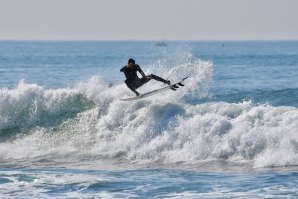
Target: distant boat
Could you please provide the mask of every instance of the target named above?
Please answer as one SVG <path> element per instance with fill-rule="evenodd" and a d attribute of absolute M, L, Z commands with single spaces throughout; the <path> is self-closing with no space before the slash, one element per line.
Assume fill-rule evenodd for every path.
<path fill-rule="evenodd" d="M 159 41 L 161 42 L 156 42 L 155 45 L 159 47 L 166 47 L 167 45 L 167 43 L 163 41 Z"/>

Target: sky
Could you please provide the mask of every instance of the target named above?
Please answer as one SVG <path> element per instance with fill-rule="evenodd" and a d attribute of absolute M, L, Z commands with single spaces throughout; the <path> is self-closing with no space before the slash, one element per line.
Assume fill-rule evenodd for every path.
<path fill-rule="evenodd" d="M 0 40 L 298 40 L 298 0 L 0 0 Z"/>

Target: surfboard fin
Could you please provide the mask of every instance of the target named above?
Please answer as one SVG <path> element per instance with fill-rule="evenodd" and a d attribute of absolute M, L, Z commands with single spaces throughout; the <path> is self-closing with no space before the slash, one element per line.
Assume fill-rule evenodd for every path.
<path fill-rule="evenodd" d="M 176 88 L 180 88 L 175 84 L 173 85 L 172 86 L 172 87 L 178 89 Z"/>
<path fill-rule="evenodd" d="M 174 91 L 178 90 L 177 89 L 173 87 L 169 88 Z"/>
<path fill-rule="evenodd" d="M 186 86 L 180 82 L 180 83 L 177 84 L 180 86 Z"/>

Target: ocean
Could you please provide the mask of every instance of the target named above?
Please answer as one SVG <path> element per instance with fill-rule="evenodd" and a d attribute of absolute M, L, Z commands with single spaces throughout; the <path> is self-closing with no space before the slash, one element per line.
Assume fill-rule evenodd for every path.
<path fill-rule="evenodd" d="M 162 46 L 153 41 L 0 41 L 0 198 L 174 198 L 298 198 L 298 41 L 167 41 Z M 191 75 L 177 91 L 170 90 L 137 101 L 123 102 L 118 99 L 134 96 L 124 83 L 124 75 L 120 71 L 129 58 L 134 58 L 146 74 L 154 74 L 175 82 L 186 76 Z M 165 86 L 160 82 L 152 80 L 137 90 L 142 93 Z"/>

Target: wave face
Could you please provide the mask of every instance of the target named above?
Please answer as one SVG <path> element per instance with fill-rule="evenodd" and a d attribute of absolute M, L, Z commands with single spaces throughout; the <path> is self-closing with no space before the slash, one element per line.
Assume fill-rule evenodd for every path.
<path fill-rule="evenodd" d="M 27 161 L 47 159 L 51 160 L 64 159 L 79 161 L 90 161 L 104 158 L 119 161 L 126 161 L 136 164 L 163 164 L 167 165 L 184 164 L 199 164 L 215 161 L 221 161 L 239 164 L 251 164 L 255 167 L 282 166 L 298 165 L 298 109 L 290 106 L 277 106 L 255 103 L 250 100 L 235 102 L 214 101 L 209 90 L 212 83 L 213 63 L 194 58 L 186 53 L 182 60 L 168 70 L 161 62 L 158 68 L 149 67 L 147 73 L 153 71 L 157 74 L 166 74 L 164 76 L 178 79 L 189 74 L 193 75 L 185 82 L 186 86 L 174 92 L 170 91 L 149 98 L 128 103 L 119 101 L 119 99 L 132 94 L 124 84 L 109 85 L 99 77 L 95 76 L 71 88 L 59 89 L 49 89 L 33 84 L 21 82 L 15 88 L 2 88 L 0 92 L 0 157 L 2 161 Z M 160 87 L 160 83 L 152 80 L 139 91 L 144 92 L 154 88 Z"/>
<path fill-rule="evenodd" d="M 2 88 L 0 92 L 1 99 L 0 100 L 0 134 L 2 139 L 5 138 L 5 135 L 10 136 L 11 133 L 24 133 L 34 127 L 38 126 L 53 127 L 65 119 L 75 117 L 77 113 L 94 106 L 92 101 L 84 97 L 82 93 L 75 89 L 46 89 L 35 84 L 27 84 L 21 81 L 17 87 L 12 89 Z"/>

